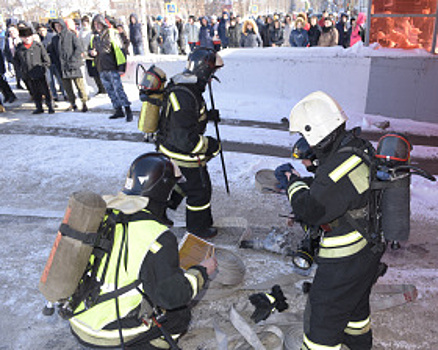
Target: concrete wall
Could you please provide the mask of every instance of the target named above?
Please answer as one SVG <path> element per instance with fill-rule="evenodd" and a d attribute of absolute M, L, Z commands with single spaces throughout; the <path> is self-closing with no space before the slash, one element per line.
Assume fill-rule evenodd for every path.
<path fill-rule="evenodd" d="M 229 49 L 221 52 L 226 66 L 217 73 L 222 82 L 215 90 L 215 97 L 221 106 L 227 106 L 223 115 L 227 117 L 237 116 L 252 119 L 247 115 L 249 111 L 259 110 L 260 114 L 275 120 L 288 114 L 291 108 L 302 98 L 313 91 L 322 90 L 333 96 L 345 110 L 360 113 L 377 114 L 390 117 L 411 119 L 421 121 L 438 122 L 438 61 L 436 56 L 406 51 L 389 50 L 373 50 L 369 48 L 363 48 L 358 51 L 356 47 L 345 50 L 340 47 L 332 48 L 278 48 L 256 49 Z M 186 58 L 181 56 L 158 56 L 153 55 L 145 57 L 135 56 L 129 65 L 125 80 L 135 82 L 135 67 L 138 62 L 143 62 L 147 68 L 154 63 L 166 71 L 169 77 L 183 70 Z"/>
<path fill-rule="evenodd" d="M 365 112 L 369 114 L 377 114 L 399 118 L 407 118 L 421 121 L 434 122 L 438 122 L 438 59 L 435 57 L 373 57 L 371 60 L 371 66 L 368 84 L 368 95 Z"/>

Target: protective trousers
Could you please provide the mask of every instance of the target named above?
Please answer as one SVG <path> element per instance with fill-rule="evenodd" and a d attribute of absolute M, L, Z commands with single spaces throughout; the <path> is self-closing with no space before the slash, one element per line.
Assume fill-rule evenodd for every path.
<path fill-rule="evenodd" d="M 379 263 L 382 253 L 373 253 L 368 245 L 360 252 L 349 259 L 325 262 L 320 262 L 312 286 L 309 296 L 309 301 L 306 307 L 304 327 L 304 337 L 302 349 L 328 349 L 339 350 L 342 344 L 347 345 L 350 350 L 368 350 L 372 348 L 372 334 L 370 326 L 370 311 L 369 298 L 372 286 L 375 282 Z"/>
<path fill-rule="evenodd" d="M 211 206 L 210 202 L 212 193 L 211 182 L 209 174 L 206 166 L 200 167 L 180 167 L 181 171 L 187 181 L 178 185 L 186 197 L 186 227 L 189 232 L 196 234 L 212 226 L 213 222 L 211 211 Z M 172 209 L 176 209 L 183 196 L 181 192 L 173 192 L 171 199 L 172 203 L 169 207 Z"/>

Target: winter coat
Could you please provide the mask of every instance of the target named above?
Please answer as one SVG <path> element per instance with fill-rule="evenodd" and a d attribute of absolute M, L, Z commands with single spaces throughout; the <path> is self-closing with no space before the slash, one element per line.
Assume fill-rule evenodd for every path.
<path fill-rule="evenodd" d="M 199 38 L 200 46 L 202 47 L 214 49 L 213 41 L 211 35 L 211 28 L 209 24 L 205 25 L 206 26 L 202 25 L 202 21 L 199 33 Z"/>
<path fill-rule="evenodd" d="M 236 48 L 240 47 L 240 39 L 242 34 L 237 25 L 233 26 L 230 26 L 227 31 L 228 42 L 228 46 L 231 48 Z"/>
<path fill-rule="evenodd" d="M 118 31 L 112 28 L 108 28 L 104 18 L 100 15 L 97 15 L 94 20 L 104 25 L 104 28 L 101 33 L 96 33 L 92 35 L 89 46 L 89 50 L 95 49 L 97 51 L 97 55 L 94 60 L 95 65 L 99 73 L 103 71 L 118 71 L 123 72 L 126 67 L 126 57 L 122 50 L 123 45 Z"/>
<path fill-rule="evenodd" d="M 290 45 L 293 47 L 307 47 L 309 42 L 308 32 L 305 29 L 301 28 L 300 29 L 296 29 L 291 32 L 289 39 Z"/>
<path fill-rule="evenodd" d="M 263 43 L 262 39 L 258 33 L 258 28 L 254 21 L 250 19 L 244 22 L 242 29 L 242 31 L 240 43 L 240 47 L 247 47 L 251 48 L 256 47 L 261 47 Z M 248 30 L 248 24 L 252 24 L 252 30 Z"/>
<path fill-rule="evenodd" d="M 223 48 L 225 48 L 229 46 L 229 39 L 227 35 L 227 30 L 230 24 L 230 22 L 229 18 L 227 19 L 221 18 L 221 19 L 218 26 L 218 34 L 221 41 L 221 44 Z"/>
<path fill-rule="evenodd" d="M 14 58 L 20 66 L 21 72 L 24 78 L 27 79 L 36 80 L 44 78 L 45 76 L 46 69 L 50 67 L 50 59 L 48 54 L 42 43 L 35 41 L 34 40 L 32 44 L 29 49 L 25 47 L 23 43 L 19 44 L 16 51 Z"/>
<path fill-rule="evenodd" d="M 129 18 L 129 39 L 133 46 L 134 46 L 138 47 L 143 45 L 142 27 L 141 23 L 139 23 L 137 14 L 133 13 L 132 13 Z M 136 21 L 134 24 L 131 20 L 133 17 Z"/>
<path fill-rule="evenodd" d="M 0 75 L 3 76 L 6 72 L 5 62 L 3 52 L 3 51 L 0 47 Z"/>
<path fill-rule="evenodd" d="M 330 27 L 324 27 L 321 34 L 318 42 L 318 46 L 324 47 L 328 47 L 337 46 L 338 42 L 338 32 L 336 28 L 332 26 Z"/>
<path fill-rule="evenodd" d="M 219 44 L 221 43 L 220 38 L 218 34 L 219 23 L 217 22 L 210 26 L 210 35 L 212 38 L 214 46 L 215 44 Z"/>
<path fill-rule="evenodd" d="M 178 40 L 177 40 L 180 50 L 183 51 L 185 50 L 186 42 L 185 37 L 183 32 L 184 30 L 184 22 L 183 24 L 182 20 L 177 20 L 175 24 L 176 27 L 178 32 Z"/>
<path fill-rule="evenodd" d="M 157 31 L 157 27 L 149 21 L 148 20 L 147 27 L 148 35 L 149 49 L 151 53 L 158 54 L 158 46 L 159 48 L 158 41 L 160 33 Z"/>
<path fill-rule="evenodd" d="M 282 45 L 284 41 L 283 30 L 280 26 L 280 28 L 275 28 L 274 26 L 270 29 L 269 34 L 269 46 L 275 45 L 277 47 Z"/>
<path fill-rule="evenodd" d="M 342 46 L 345 48 L 346 48 L 350 45 L 346 44 L 348 43 L 348 32 L 346 28 L 346 24 L 345 24 L 341 21 L 340 21 L 336 24 L 336 28 L 338 31 L 339 36 L 338 39 L 338 45 Z"/>
<path fill-rule="evenodd" d="M 190 23 L 186 23 L 184 29 L 184 35 L 185 35 L 187 39 L 186 39 L 188 43 L 197 43 L 199 40 L 199 30 L 200 32 L 199 24 L 195 23 L 191 24 Z"/>
<path fill-rule="evenodd" d="M 62 25 L 62 31 L 54 36 L 49 47 L 50 55 L 59 72 L 61 72 L 62 78 L 69 79 L 82 77 L 81 67 L 83 64 L 82 55 L 83 49 L 80 41 L 76 34 L 69 30 L 68 29 L 63 19 L 56 19 L 52 21 L 52 27 L 53 29 L 56 22 Z"/>
<path fill-rule="evenodd" d="M 321 28 L 317 23 L 315 26 L 311 26 L 308 31 L 309 45 L 309 46 L 313 47 L 314 46 L 318 46 L 319 37 L 320 37 L 322 29 Z"/>
<path fill-rule="evenodd" d="M 266 23 L 260 32 L 261 38 L 263 42 L 263 47 L 269 47 L 270 45 L 270 37 L 271 29 L 273 26 L 272 22 L 271 24 Z"/>
<path fill-rule="evenodd" d="M 178 31 L 175 25 L 166 23 L 163 23 L 160 34 L 162 38 L 163 42 L 162 43 L 162 53 L 165 54 L 170 54 L 177 55 L 178 53 L 177 41 L 178 39 Z"/>

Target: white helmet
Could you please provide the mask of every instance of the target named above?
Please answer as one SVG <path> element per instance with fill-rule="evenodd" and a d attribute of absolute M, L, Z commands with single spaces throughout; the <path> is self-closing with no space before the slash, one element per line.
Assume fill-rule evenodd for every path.
<path fill-rule="evenodd" d="M 316 145 L 340 126 L 345 123 L 348 119 L 341 107 L 331 96 L 321 91 L 317 91 L 310 94 L 297 103 L 292 110 L 289 117 L 290 125 L 289 130 L 293 133 L 301 133 L 309 144 L 312 147 Z"/>

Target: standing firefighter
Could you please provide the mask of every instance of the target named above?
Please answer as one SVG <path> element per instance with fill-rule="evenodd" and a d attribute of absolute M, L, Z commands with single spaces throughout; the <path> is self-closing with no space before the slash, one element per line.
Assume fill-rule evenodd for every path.
<path fill-rule="evenodd" d="M 191 313 L 187 305 L 203 287 L 208 277 L 216 268 L 217 262 L 214 257 L 208 259 L 184 272 L 179 266 L 178 246 L 176 238 L 168 228 L 164 216 L 167 200 L 174 185 L 181 177 L 178 167 L 165 156 L 158 153 L 148 153 L 140 156 L 133 162 L 129 170 L 123 191 L 116 196 L 109 196 L 105 199 L 113 217 L 116 222 L 112 247 L 109 253 L 97 254 L 93 255 L 90 263 L 101 261 L 95 276 L 98 293 L 91 306 L 86 300 L 72 310 L 73 314 L 70 321 L 72 331 L 82 344 L 93 347 L 119 347 L 133 349 L 163 349 L 176 348 L 176 339 L 188 329 Z"/>
<path fill-rule="evenodd" d="M 322 92 L 316 92 L 307 96 L 294 107 L 290 116 L 290 131 L 301 133 L 313 150 L 319 162 L 314 179 L 310 184 L 291 172 L 287 194 L 297 219 L 308 225 L 317 226 L 325 223 L 328 228 L 320 239 L 317 260 L 318 266 L 309 297 L 309 302 L 306 308 L 303 345 L 301 349 L 341 349 L 341 345 L 345 344 L 352 350 L 372 349 L 372 333 L 370 327 L 370 312 L 369 297 L 371 288 L 377 277 L 384 248 L 380 234 L 374 231 L 370 222 L 369 215 L 372 211 L 370 181 L 370 167 L 369 156 L 373 157 L 374 150 L 368 142 L 345 130 L 347 117 L 334 99 Z"/>
<path fill-rule="evenodd" d="M 186 227 L 189 232 L 203 238 L 211 238 L 217 234 L 217 229 L 212 227 L 213 222 L 210 203 L 212 191 L 210 178 L 207 169 L 207 162 L 220 152 L 220 143 L 214 138 L 204 135 L 208 120 L 219 122 L 219 113 L 214 108 L 208 111 L 202 95 L 217 69 L 223 67 L 223 60 L 213 49 L 199 48 L 189 55 L 187 66 L 183 73 L 173 77 L 169 86 L 167 102 L 160 124 L 158 136 L 158 150 L 173 159 L 179 166 L 187 182 L 178 185 L 171 197 L 168 207 L 175 210 L 186 195 Z"/>

